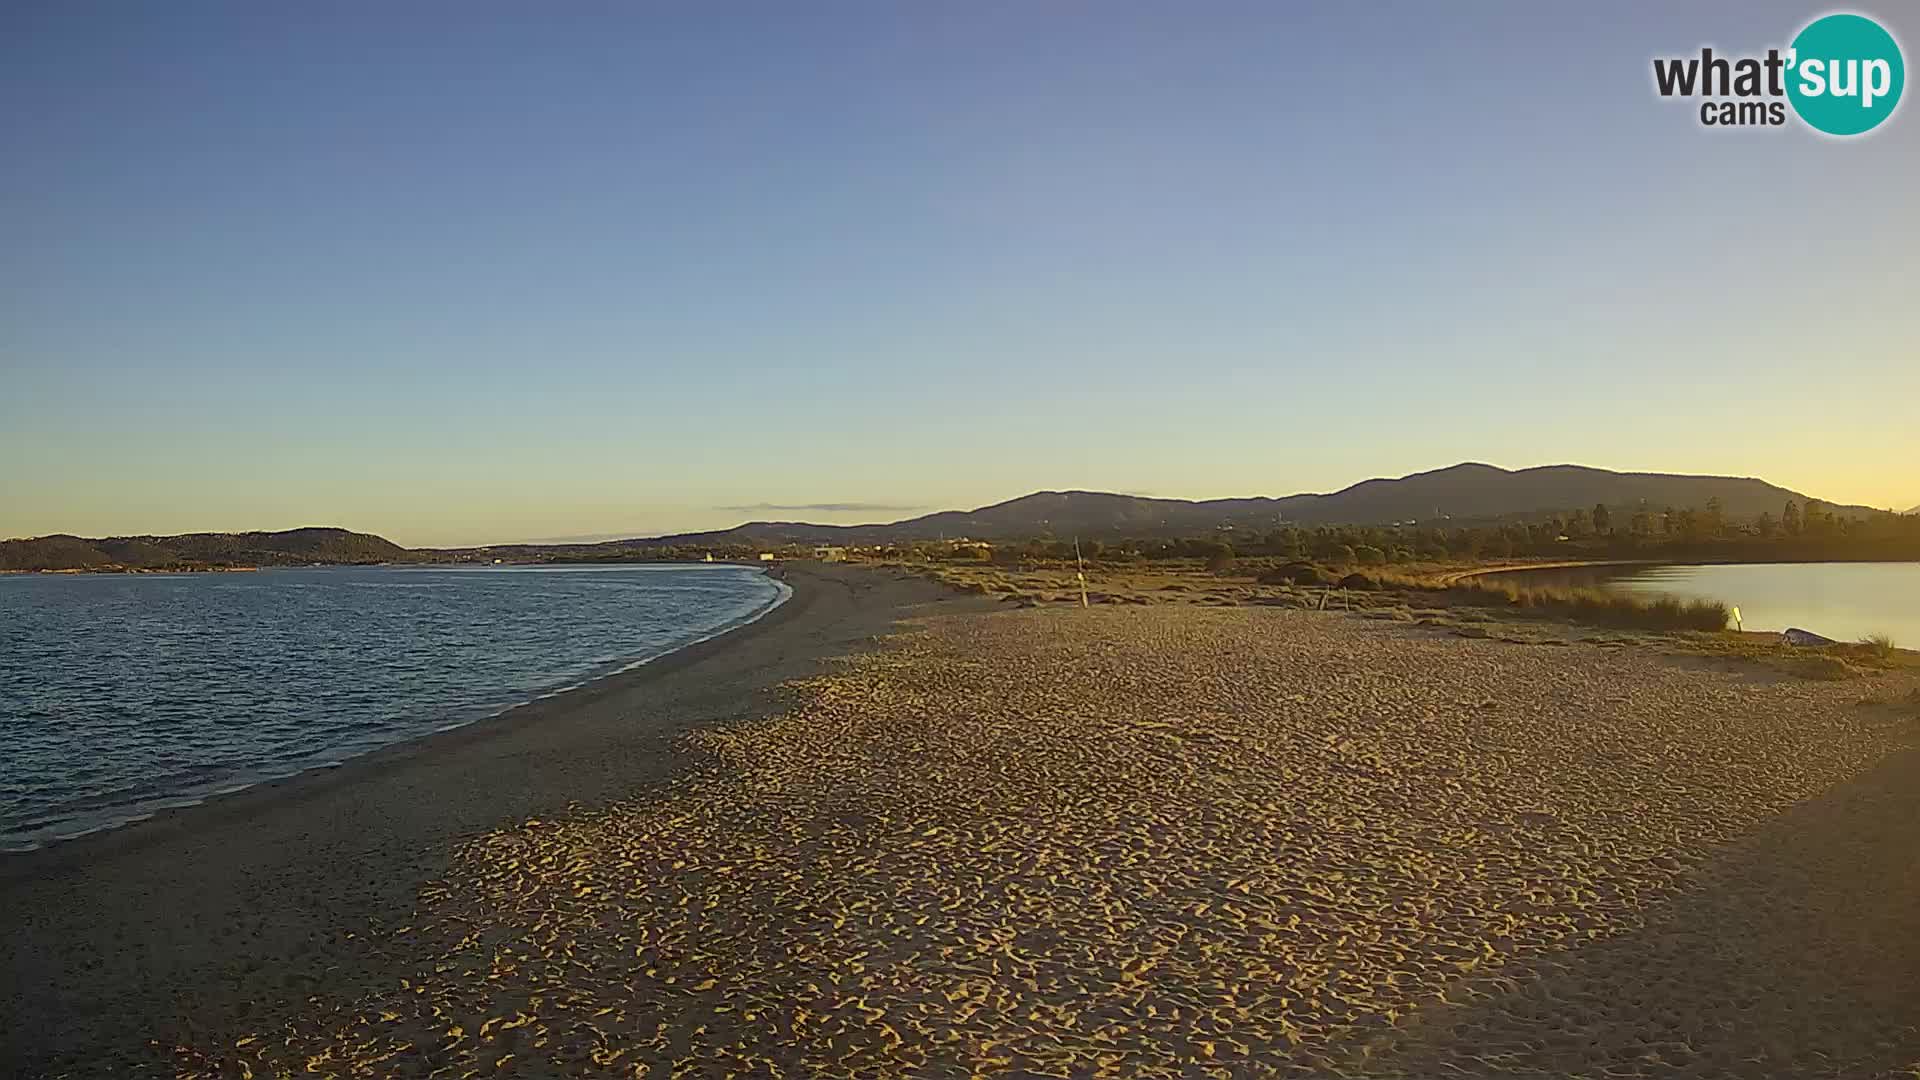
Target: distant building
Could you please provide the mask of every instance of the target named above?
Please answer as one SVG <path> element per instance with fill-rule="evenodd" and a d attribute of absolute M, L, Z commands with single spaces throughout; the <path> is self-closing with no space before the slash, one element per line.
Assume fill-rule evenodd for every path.
<path fill-rule="evenodd" d="M 770 562 L 775 561 L 776 555 L 771 552 L 761 552 L 758 556 L 759 561 L 764 562 Z"/>
<path fill-rule="evenodd" d="M 813 556 L 816 560 L 830 562 L 844 561 L 846 557 L 846 548 L 839 546 L 817 546 L 813 552 Z"/>

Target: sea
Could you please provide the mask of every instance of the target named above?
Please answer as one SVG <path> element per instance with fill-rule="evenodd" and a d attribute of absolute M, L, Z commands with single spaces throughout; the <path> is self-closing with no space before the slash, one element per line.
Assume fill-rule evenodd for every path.
<path fill-rule="evenodd" d="M 194 574 L 0 574 L 0 852 L 28 851 L 301 772 L 335 765 L 383 746 L 460 726 L 644 663 L 762 617 L 791 595 L 787 586 L 756 568 L 722 564 L 579 567 L 323 567 Z"/>

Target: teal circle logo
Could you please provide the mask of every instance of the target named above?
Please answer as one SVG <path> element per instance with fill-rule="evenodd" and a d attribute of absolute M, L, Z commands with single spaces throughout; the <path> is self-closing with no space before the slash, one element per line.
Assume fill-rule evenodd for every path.
<path fill-rule="evenodd" d="M 1787 96 L 1800 119 L 1819 131 L 1839 137 L 1866 133 L 1885 121 L 1897 107 L 1904 87 L 1904 65 L 1900 48 L 1890 33 L 1873 20 L 1855 13 L 1825 15 L 1806 26 L 1793 40 L 1789 56 Z"/>

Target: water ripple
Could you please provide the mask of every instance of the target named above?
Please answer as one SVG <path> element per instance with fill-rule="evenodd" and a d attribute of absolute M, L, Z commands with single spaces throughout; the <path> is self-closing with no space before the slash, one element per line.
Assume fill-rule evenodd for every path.
<path fill-rule="evenodd" d="M 384 745 L 480 719 L 518 703 L 630 667 L 759 616 L 783 599 L 786 587 L 749 568 L 726 566 L 463 569 L 341 568 L 271 570 L 238 579 L 226 576 L 0 576 L 0 851 L 28 850 L 312 768 L 329 766 Z"/>

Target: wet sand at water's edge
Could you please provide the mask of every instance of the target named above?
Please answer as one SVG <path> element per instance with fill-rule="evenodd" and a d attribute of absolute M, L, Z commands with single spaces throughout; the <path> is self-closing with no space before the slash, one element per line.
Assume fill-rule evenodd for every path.
<path fill-rule="evenodd" d="M 360 904 L 380 917 L 334 924 L 293 962 L 307 981 L 250 1009 L 199 1010 L 183 973 L 181 1009 L 141 1013 L 183 1075 L 1220 1076 L 1903 1076 L 1920 1067 L 1920 727 L 1897 707 L 1860 704 L 1912 690 L 1912 674 L 1835 685 L 1591 644 L 1554 647 L 1439 636 L 1401 624 L 1295 610 L 1164 605 L 983 611 L 977 601 L 899 608 L 932 616 L 893 640 L 789 686 L 779 711 L 713 708 L 681 737 L 671 779 L 619 788 L 645 754 L 600 764 L 609 777 L 575 809 L 503 805 L 493 826 L 397 844 L 416 863 L 409 906 Z M 849 569 L 829 580 L 917 589 Z M 532 742 L 517 750 L 535 771 L 546 752 Z M 34 911 L 31 917 L 72 932 L 72 918 Z"/>

